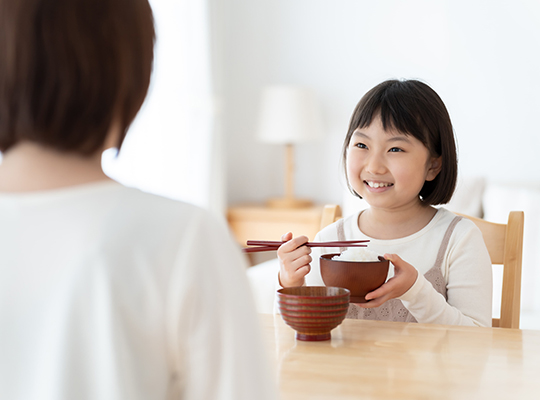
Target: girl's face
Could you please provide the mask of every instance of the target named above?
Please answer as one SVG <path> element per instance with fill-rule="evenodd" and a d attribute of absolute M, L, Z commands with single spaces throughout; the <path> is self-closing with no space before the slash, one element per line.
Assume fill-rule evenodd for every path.
<path fill-rule="evenodd" d="M 441 168 L 441 157 L 432 157 L 428 149 L 417 139 L 411 135 L 406 135 L 396 130 L 384 131 L 380 117 L 375 117 L 370 126 L 355 130 L 349 143 L 347 157 L 347 172 L 350 185 L 373 208 L 385 209 L 389 211 L 404 209 L 422 204 L 419 195 L 425 181 L 434 180 Z"/>

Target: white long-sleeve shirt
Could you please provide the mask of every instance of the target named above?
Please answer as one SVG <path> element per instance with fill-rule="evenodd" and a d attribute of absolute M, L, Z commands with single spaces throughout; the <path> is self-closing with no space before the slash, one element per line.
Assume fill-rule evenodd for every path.
<path fill-rule="evenodd" d="M 244 259 L 223 224 L 196 207 L 145 193 L 109 181 L 43 192 L 0 195 L 0 398 L 12 400 L 47 400 L 226 399 L 233 400 L 274 399 L 276 393 L 261 344 L 257 317 L 246 277 Z"/>
<path fill-rule="evenodd" d="M 447 229 L 456 215 L 441 207 L 430 222 L 421 230 L 407 237 L 391 240 L 380 240 L 369 237 L 361 232 L 358 225 L 359 212 L 344 219 L 343 226 L 346 240 L 370 240 L 368 248 L 378 254 L 393 253 L 398 255 L 404 260 L 414 266 L 419 272 L 417 280 L 409 290 L 398 298 L 419 323 L 430 323 L 456 325 L 491 326 L 492 298 L 492 265 L 481 232 L 470 220 L 462 219 L 458 222 L 450 238 L 440 269 L 446 285 L 447 300 L 436 291 L 433 286 L 424 276 L 434 265 L 440 245 Z M 334 248 L 312 248 L 311 272 L 306 276 L 306 284 L 311 286 L 324 285 L 320 271 L 319 258 L 321 254 L 340 252 Z M 317 234 L 315 241 L 325 241 L 338 240 L 337 223 L 333 223 Z M 393 276 L 393 269 L 391 264 L 388 277 Z"/>

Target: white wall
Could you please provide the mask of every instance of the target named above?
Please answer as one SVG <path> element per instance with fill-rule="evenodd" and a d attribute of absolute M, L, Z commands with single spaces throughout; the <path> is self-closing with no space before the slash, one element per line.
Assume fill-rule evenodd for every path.
<path fill-rule="evenodd" d="M 466 175 L 484 175 L 491 181 L 521 183 L 540 182 L 540 169 L 535 164 L 540 143 L 537 118 L 540 108 L 540 80 L 536 78 L 540 69 L 540 2 L 531 0 L 497 1 L 463 0 L 454 1 L 412 0 L 405 1 L 331 0 L 213 0 L 213 16 L 217 77 L 222 105 L 223 137 L 227 153 L 228 202 L 232 203 L 263 200 L 283 193 L 283 156 L 281 147 L 258 143 L 254 134 L 260 93 L 263 86 L 277 83 L 300 84 L 313 87 L 319 94 L 322 102 L 327 135 L 322 142 L 298 146 L 297 154 L 297 194 L 325 203 L 342 203 L 343 183 L 340 172 L 340 151 L 350 115 L 361 96 L 374 85 L 387 78 L 419 78 L 430 84 L 440 95 L 450 111 L 458 140 L 461 172 Z"/>

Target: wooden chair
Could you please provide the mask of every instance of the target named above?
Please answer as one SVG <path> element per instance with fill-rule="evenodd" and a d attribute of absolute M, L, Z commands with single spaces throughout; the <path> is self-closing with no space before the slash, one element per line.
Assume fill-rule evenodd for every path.
<path fill-rule="evenodd" d="M 323 209 L 321 220 L 320 229 L 321 230 L 325 227 L 338 220 L 342 218 L 342 213 L 341 209 L 339 205 L 325 205 Z"/>
<path fill-rule="evenodd" d="M 462 215 L 475 223 L 481 231 L 491 259 L 492 264 L 503 265 L 503 277 L 500 318 L 493 318 L 492 323 L 492 327 L 514 328 L 519 329 L 520 313 L 521 281 L 523 237 L 524 227 L 524 212 L 520 211 L 513 211 L 509 213 L 507 224 L 500 224 L 486 221 L 478 218 Z"/>
<path fill-rule="evenodd" d="M 503 277 L 500 318 L 492 318 L 492 327 L 512 328 L 519 329 L 520 312 L 521 279 L 524 220 L 524 213 L 520 211 L 511 211 L 509 215 L 507 224 L 501 224 L 490 222 L 477 218 L 459 214 L 475 223 L 481 231 L 493 265 L 503 265 Z M 321 229 L 341 218 L 341 208 L 337 205 L 328 205 L 324 207 L 321 222 Z"/>

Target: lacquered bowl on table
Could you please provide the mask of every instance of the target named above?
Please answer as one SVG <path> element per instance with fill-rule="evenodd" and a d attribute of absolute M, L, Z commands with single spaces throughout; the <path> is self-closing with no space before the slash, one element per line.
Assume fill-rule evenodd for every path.
<path fill-rule="evenodd" d="M 331 339 L 331 330 L 341 324 L 347 313 L 349 303 L 350 293 L 348 289 L 339 287 L 317 286 L 305 286 L 301 287 L 296 287 L 284 288 L 277 291 L 279 311 L 286 324 L 293 328 L 296 332 L 296 339 L 304 341 L 319 341 Z"/>
<path fill-rule="evenodd" d="M 379 261 L 354 261 L 332 260 L 333 257 L 340 254 L 325 254 L 320 257 L 320 269 L 322 278 L 325 285 L 329 286 L 346 288 L 351 292 L 350 299 L 350 303 L 366 303 L 365 295 L 381 286 L 385 282 L 388 275 L 389 265 L 389 261 L 379 256 Z"/>

